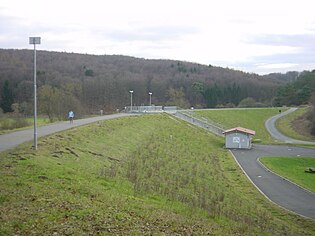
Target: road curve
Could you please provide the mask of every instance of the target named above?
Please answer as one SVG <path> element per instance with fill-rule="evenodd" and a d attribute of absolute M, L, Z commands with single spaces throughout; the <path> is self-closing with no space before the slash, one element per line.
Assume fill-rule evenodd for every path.
<path fill-rule="evenodd" d="M 315 153 L 314 149 L 298 147 L 292 147 L 280 145 L 259 145 L 255 144 L 251 150 L 243 149 L 235 149 L 231 151 L 236 161 L 244 172 L 259 191 L 270 200 L 285 209 L 300 215 L 313 219 L 315 219 L 315 194 L 301 188 L 295 184 L 269 171 L 261 165 L 258 160 L 260 157 L 269 156 L 287 156 L 295 157 L 302 156 L 315 158 Z M 265 125 L 267 129 L 276 140 L 283 142 L 294 143 L 313 144 L 310 142 L 305 142 L 292 139 L 281 134 L 275 127 L 275 121 L 281 117 L 296 110 L 296 108 L 292 108 L 287 111 L 270 118 L 266 121 Z M 195 125 L 197 124 L 190 119 L 185 120 Z"/>
<path fill-rule="evenodd" d="M 37 136 L 40 137 L 61 131 L 69 129 L 75 127 L 85 125 L 90 123 L 99 121 L 103 120 L 107 120 L 122 117 L 129 116 L 132 114 L 122 113 L 107 115 L 94 117 L 90 118 L 75 120 L 73 124 L 70 124 L 69 121 L 61 122 L 39 127 L 37 129 Z M 13 148 L 27 141 L 33 140 L 34 136 L 34 129 L 28 129 L 11 133 L 5 134 L 0 135 L 0 152 Z"/>
<path fill-rule="evenodd" d="M 260 191 L 264 193 L 270 200 L 283 207 L 298 214 L 314 219 L 315 219 L 315 194 L 304 190 L 292 183 L 268 171 L 261 166 L 257 160 L 259 157 L 266 156 L 306 156 L 315 157 L 314 149 L 310 149 L 298 147 L 293 147 L 269 145 L 254 145 L 253 150 L 231 150 L 236 160 L 247 175 Z M 111 119 L 128 116 L 132 114 L 115 114 L 109 115 L 78 120 L 74 120 L 74 124 L 69 124 L 69 122 L 62 122 L 40 127 L 38 129 L 38 137 L 40 137 L 79 126 L 98 121 Z M 31 141 L 33 138 L 33 129 L 30 129 L 1 135 L 0 136 L 0 152 L 13 148 L 27 141 Z"/>
<path fill-rule="evenodd" d="M 251 150 L 231 150 L 234 157 L 245 173 L 252 182 L 258 189 L 261 192 L 270 200 L 280 206 L 290 211 L 309 218 L 315 219 L 315 194 L 309 191 L 303 189 L 291 182 L 269 171 L 263 167 L 258 160 L 260 157 L 269 156 L 280 156 L 297 157 L 301 156 L 308 157 L 315 157 L 315 153 L 314 149 L 279 145 L 259 145 L 255 144 Z"/>
<path fill-rule="evenodd" d="M 315 145 L 315 142 L 311 142 L 298 140 L 288 137 L 279 132 L 275 124 L 278 119 L 284 116 L 297 110 L 297 108 L 290 108 L 290 109 L 277 115 L 270 118 L 265 122 L 265 126 L 267 130 L 270 134 L 277 142 L 281 142 L 290 144 L 300 144 Z"/>

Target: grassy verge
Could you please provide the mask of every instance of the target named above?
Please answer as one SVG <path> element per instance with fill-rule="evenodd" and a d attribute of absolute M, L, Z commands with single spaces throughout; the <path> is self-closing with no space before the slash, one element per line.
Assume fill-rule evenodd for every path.
<path fill-rule="evenodd" d="M 304 108 L 300 108 L 294 112 L 287 115 L 279 119 L 276 123 L 277 128 L 284 134 L 289 137 L 291 137 L 298 140 L 313 141 L 315 141 L 309 137 L 302 135 L 298 133 L 293 129 L 292 124 L 293 121 L 304 115 L 308 112 L 309 108 L 305 107 Z"/>
<path fill-rule="evenodd" d="M 264 143 L 272 143 L 273 140 L 266 129 L 264 125 L 266 120 L 270 117 L 279 113 L 279 108 L 255 108 L 253 109 L 230 109 L 214 110 L 194 111 L 199 115 L 200 115 L 221 125 L 227 129 L 239 126 L 250 129 L 255 130 L 256 134 L 253 138 L 260 140 Z"/>
<path fill-rule="evenodd" d="M 223 139 L 215 137 L 203 130 L 164 114 L 124 118 L 100 122 L 87 126 L 76 128 L 40 139 L 37 152 L 28 148 L 26 144 L 12 151 L 0 154 L 0 235 L 108 235 L 192 235 L 311 235 L 315 230 L 315 222 L 289 213 L 275 206 L 264 198 L 249 182 L 235 163 L 228 151 L 222 149 Z"/>
<path fill-rule="evenodd" d="M 291 157 L 265 157 L 260 159 L 263 164 L 270 169 L 276 173 L 291 180 L 292 181 L 309 190 L 315 192 L 315 174 L 306 173 L 305 171 L 310 167 L 315 168 L 315 158 L 299 157 L 295 158 Z"/>
<path fill-rule="evenodd" d="M 0 134 L 2 134 L 16 131 L 21 130 L 27 128 L 29 128 L 33 126 L 33 118 L 13 117 L 1 117 L 0 120 Z M 50 122 L 48 118 L 43 118 L 39 117 L 38 119 L 37 117 L 37 125 L 39 126 L 47 124 L 51 123 Z"/>
<path fill-rule="evenodd" d="M 0 132 L 3 133 L 7 131 L 8 131 L 21 128 L 26 127 L 31 125 L 31 123 L 28 119 L 19 117 L 13 118 L 5 117 L 1 117 L 0 120 Z"/>

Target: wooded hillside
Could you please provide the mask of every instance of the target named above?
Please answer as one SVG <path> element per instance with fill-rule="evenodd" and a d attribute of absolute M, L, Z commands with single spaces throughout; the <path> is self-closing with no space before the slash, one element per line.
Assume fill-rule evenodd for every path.
<path fill-rule="evenodd" d="M 309 120 L 309 124 L 306 125 L 309 130 L 311 135 L 315 136 L 315 70 L 311 71 L 305 71 L 299 74 L 298 78 L 294 81 L 278 88 L 277 95 L 272 103 L 276 106 L 289 106 L 310 105 L 310 110 L 305 117 Z"/>
<path fill-rule="evenodd" d="M 102 109 L 106 112 L 111 112 L 122 109 L 130 104 L 130 90 L 134 90 L 133 97 L 134 105 L 149 104 L 149 92 L 152 92 L 152 104 L 159 105 L 176 105 L 185 108 L 192 106 L 201 108 L 223 106 L 237 106 L 242 99 L 250 97 L 257 102 L 271 105 L 271 99 L 275 96 L 278 87 L 285 84 L 286 80 L 276 74 L 267 76 L 262 76 L 224 68 L 180 61 L 166 60 L 151 60 L 115 55 L 102 55 L 102 56 L 68 53 L 41 51 L 37 51 L 37 79 L 39 112 L 51 116 L 65 116 L 67 110 L 72 109 L 78 114 L 94 113 Z M 33 50 L 8 50 L 0 49 L 0 90 L 2 94 L 0 100 L 3 104 L 3 91 L 7 90 L 20 112 L 26 114 L 32 114 L 33 86 Z"/>

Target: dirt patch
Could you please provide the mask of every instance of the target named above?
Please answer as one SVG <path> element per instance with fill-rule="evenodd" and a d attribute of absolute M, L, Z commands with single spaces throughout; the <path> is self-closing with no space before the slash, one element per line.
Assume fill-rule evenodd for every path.
<path fill-rule="evenodd" d="M 79 155 L 70 148 L 67 147 L 64 149 L 68 150 L 71 154 L 77 156 L 75 157 L 79 157 Z"/>
<path fill-rule="evenodd" d="M 314 140 L 315 140 L 315 136 L 310 134 L 311 130 L 311 122 L 303 116 L 300 116 L 292 122 L 292 127 L 295 132 L 297 132 L 297 133 L 310 138 Z"/>
<path fill-rule="evenodd" d="M 115 161 L 120 162 L 120 160 L 118 159 L 107 156 L 105 156 L 102 154 L 97 153 L 90 151 L 87 152 L 95 156 L 98 156 L 105 157 L 112 161 Z"/>

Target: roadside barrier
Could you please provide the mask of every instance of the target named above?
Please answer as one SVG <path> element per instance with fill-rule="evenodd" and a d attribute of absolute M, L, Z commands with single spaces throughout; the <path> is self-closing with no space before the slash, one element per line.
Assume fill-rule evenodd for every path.
<path fill-rule="evenodd" d="M 197 117 L 190 112 L 184 111 L 176 111 L 173 115 L 181 119 L 199 127 L 209 130 L 211 132 L 221 136 L 225 136 L 223 134 L 224 128 L 219 126 L 219 125 L 204 118 L 201 118 Z"/>

